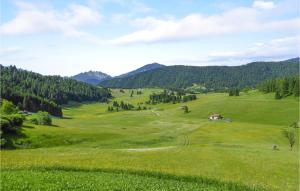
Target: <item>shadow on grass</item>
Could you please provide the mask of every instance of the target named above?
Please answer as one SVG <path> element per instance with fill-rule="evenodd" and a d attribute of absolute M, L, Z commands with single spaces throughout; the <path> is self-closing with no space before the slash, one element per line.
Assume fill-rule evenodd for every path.
<path fill-rule="evenodd" d="M 61 119 L 74 119 L 71 117 L 63 116 Z"/>
<path fill-rule="evenodd" d="M 28 125 L 24 125 L 21 127 L 26 128 L 30 128 L 30 129 L 34 128 L 34 126 Z"/>
<path fill-rule="evenodd" d="M 210 178 L 198 176 L 182 176 L 166 173 L 158 172 L 152 171 L 154 172 L 139 170 L 132 170 L 116 169 L 102 168 L 86 169 L 73 167 L 57 166 L 51 167 L 38 167 L 30 168 L 30 170 L 41 171 L 56 171 L 71 172 L 94 173 L 92 172 L 99 173 L 103 173 L 124 174 L 133 175 L 145 177 L 155 178 L 163 180 L 173 180 L 183 182 L 187 182 L 200 184 L 210 186 L 216 187 L 220 190 L 245 191 L 265 191 L 269 190 L 260 186 L 249 186 L 239 182 L 222 181 L 214 178 Z M 13 171 L 24 170 L 28 170 L 21 167 L 20 169 L 1 169 L 4 170 Z"/>
<path fill-rule="evenodd" d="M 61 127 L 59 126 L 54 124 L 52 124 L 48 126 L 52 127 Z"/>

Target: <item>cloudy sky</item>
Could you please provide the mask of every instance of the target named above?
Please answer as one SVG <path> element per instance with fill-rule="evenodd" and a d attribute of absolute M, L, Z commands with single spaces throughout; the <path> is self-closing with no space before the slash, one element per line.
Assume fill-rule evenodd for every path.
<path fill-rule="evenodd" d="M 91 70 L 100 71 L 113 75 L 124 73 L 149 63 L 156 62 L 167 65 L 238 65 L 253 61 L 266 60 L 281 60 L 299 56 L 300 33 L 299 0 L 227 0 L 174 0 L 170 1 L 152 0 L 76 0 L 72 1 L 52 0 L 30 0 L 26 1 L 16 0 L 1 0 L 1 13 L 0 34 L 1 38 L 0 49 L 0 65 L 12 65 L 44 74 L 68 76 L 81 72 Z"/>

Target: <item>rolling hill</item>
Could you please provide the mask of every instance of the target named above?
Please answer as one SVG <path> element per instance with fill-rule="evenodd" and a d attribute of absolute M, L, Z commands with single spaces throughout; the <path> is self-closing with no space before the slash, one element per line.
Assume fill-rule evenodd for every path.
<path fill-rule="evenodd" d="M 90 71 L 86 72 L 80 73 L 71 77 L 73 79 L 90 84 L 95 85 L 99 84 L 101 81 L 107 80 L 113 78 L 109 75 L 98 71 Z"/>
<path fill-rule="evenodd" d="M 161 67 L 140 73 L 120 78 L 115 78 L 101 82 L 100 85 L 105 87 L 116 88 L 141 88 L 150 87 L 173 88 L 185 88 L 191 86 L 195 83 L 200 84 L 208 88 L 218 89 L 231 88 L 242 88 L 246 86 L 254 86 L 258 83 L 267 79 L 292 75 L 297 75 L 299 70 L 299 58 L 296 58 L 277 62 L 255 62 L 239 66 L 205 66 L 201 67 L 197 66 L 185 66 L 181 65 Z"/>

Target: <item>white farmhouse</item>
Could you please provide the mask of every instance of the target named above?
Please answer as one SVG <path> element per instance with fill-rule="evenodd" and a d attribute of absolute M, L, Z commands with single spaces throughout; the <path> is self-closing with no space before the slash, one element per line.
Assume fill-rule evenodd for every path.
<path fill-rule="evenodd" d="M 213 114 L 209 116 L 209 119 L 212 120 L 221 120 L 223 117 L 219 114 Z"/>

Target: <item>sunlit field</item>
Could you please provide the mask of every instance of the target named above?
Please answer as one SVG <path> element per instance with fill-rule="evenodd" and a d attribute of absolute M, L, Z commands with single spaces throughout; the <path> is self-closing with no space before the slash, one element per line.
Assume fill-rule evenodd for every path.
<path fill-rule="evenodd" d="M 283 135 L 282 130 L 298 120 L 299 112 L 298 100 L 292 96 L 281 100 L 274 100 L 274 94 L 265 94 L 255 91 L 251 91 L 238 97 L 230 97 L 224 93 L 198 94 L 197 100 L 185 103 L 169 104 L 146 105 L 147 110 L 131 111 L 108 112 L 107 107 L 113 103 L 71 103 L 63 108 L 64 119 L 55 118 L 52 126 L 39 126 L 26 122 L 20 135 L 14 140 L 17 149 L 1 150 L 1 190 L 8 190 L 181 190 L 271 190 L 294 191 L 298 189 L 299 155 L 299 144 L 298 140 L 292 152 L 289 148 L 288 141 Z M 142 89 L 143 94 L 130 96 L 132 90 L 125 90 L 124 94 L 117 90 L 113 90 L 114 100 L 123 101 L 135 105 L 147 102 L 150 93 L 160 91 L 159 89 Z M 218 113 L 231 120 L 208 121 L 209 114 Z M 188 105 L 190 112 L 186 113 L 180 108 L 184 105 Z M 278 150 L 271 149 L 274 144 L 278 145 Z"/>

